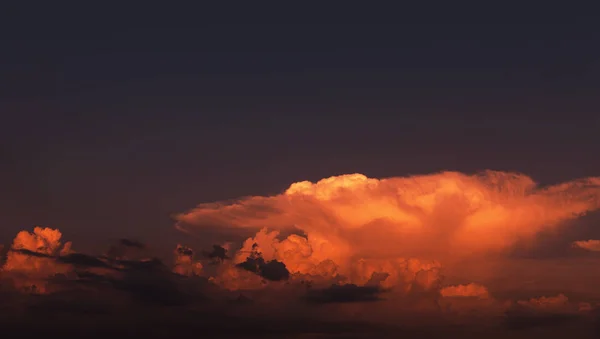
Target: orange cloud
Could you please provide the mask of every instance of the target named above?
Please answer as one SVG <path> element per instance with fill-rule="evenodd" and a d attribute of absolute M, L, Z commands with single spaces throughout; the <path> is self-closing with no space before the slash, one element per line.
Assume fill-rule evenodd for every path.
<path fill-rule="evenodd" d="M 14 281 L 18 288 L 32 291 L 38 293 L 43 293 L 47 292 L 47 286 L 46 279 L 53 275 L 70 271 L 70 265 L 58 263 L 54 257 L 71 253 L 71 241 L 64 244 L 61 241 L 62 233 L 56 229 L 35 227 L 33 233 L 22 231 L 17 234 L 7 255 L 7 260 L 2 268 L 2 272 L 11 273 Z M 42 254 L 38 257 L 34 254 Z M 22 252 L 27 250 L 29 253 Z"/>
<path fill-rule="evenodd" d="M 472 283 L 464 285 L 448 286 L 441 289 L 440 294 L 444 297 L 476 297 L 482 299 L 486 299 L 490 297 L 489 293 L 486 287 L 477 284 Z"/>
<path fill-rule="evenodd" d="M 576 247 L 590 251 L 596 252 L 600 252 L 600 240 L 586 240 L 584 241 L 577 241 L 573 242 L 573 246 Z"/>
<path fill-rule="evenodd" d="M 399 286 L 399 290 L 408 290 L 418 279 L 431 280 L 423 285 L 435 285 L 439 278 L 440 265 L 455 259 L 478 257 L 486 254 L 501 253 L 521 241 L 533 240 L 539 232 L 558 227 L 565 221 L 576 218 L 600 207 L 600 178 L 581 179 L 548 187 L 540 187 L 530 178 L 521 174 L 488 171 L 475 175 L 447 172 L 429 175 L 375 179 L 359 174 L 345 175 L 327 178 L 314 183 L 306 181 L 294 183 L 282 194 L 265 197 L 258 196 L 244 198 L 232 203 L 219 202 L 199 205 L 194 209 L 178 216 L 176 227 L 187 232 L 200 232 L 204 229 L 238 229 L 242 232 L 257 231 L 256 235 L 245 242 L 234 259 L 239 263 L 255 243 L 266 260 L 275 259 L 283 262 L 291 273 L 314 276 L 343 277 L 345 282 L 367 284 L 375 274 L 379 283 L 385 286 Z M 282 238 L 280 233 L 289 231 L 300 233 Z"/>

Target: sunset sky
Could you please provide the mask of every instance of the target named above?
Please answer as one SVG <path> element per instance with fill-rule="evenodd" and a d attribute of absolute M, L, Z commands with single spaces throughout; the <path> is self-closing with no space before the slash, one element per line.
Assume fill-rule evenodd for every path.
<path fill-rule="evenodd" d="M 9 251 L 4 270 L 8 273 L 25 267 L 29 278 L 39 282 L 58 271 L 68 275 L 74 264 L 59 258 L 81 252 L 97 256 L 121 239 L 137 240 L 170 265 L 177 244 L 192 247 L 197 255 L 216 245 L 226 248 L 229 257 L 217 266 L 176 254 L 174 272 L 185 276 L 200 273 L 225 292 L 260 286 L 260 278 L 240 269 L 251 252 L 259 250 L 265 261 L 283 262 L 292 282 L 301 275 L 319 276 L 328 287 L 338 273 L 348 278 L 347 283 L 366 288 L 375 285 L 396 291 L 396 298 L 412 298 L 414 287 L 446 296 L 469 295 L 485 301 L 485 312 L 505 311 L 508 299 L 516 305 L 569 304 L 569 311 L 600 301 L 599 283 L 600 245 L 600 29 L 585 17 L 571 23 L 511 23 L 498 17 L 482 22 L 455 20 L 398 24 L 302 23 L 244 23 L 209 22 L 186 25 L 175 17 L 157 21 L 138 19 L 109 21 L 100 15 L 70 24 L 68 11 L 56 16 L 15 17 L 5 23 L 11 32 L 2 34 L 0 69 L 0 238 L 4 246 L 37 252 L 43 242 L 39 255 Z M 338 311 L 356 319 L 395 307 L 389 300 L 379 311 L 348 307 Z M 71 248 L 53 247 L 57 232 L 39 229 L 38 235 L 17 234 L 38 227 L 58 229 Z M 299 295 L 273 283 L 271 298 L 294 298 Z M 249 299 L 272 300 L 257 292 L 249 292 Z M 408 273 L 414 275 L 413 286 L 404 281 Z M 299 305 L 291 315 L 308 313 Z M 448 280 L 437 286 L 441 271 Z M 308 300 L 322 300 L 320 295 L 307 295 Z"/>

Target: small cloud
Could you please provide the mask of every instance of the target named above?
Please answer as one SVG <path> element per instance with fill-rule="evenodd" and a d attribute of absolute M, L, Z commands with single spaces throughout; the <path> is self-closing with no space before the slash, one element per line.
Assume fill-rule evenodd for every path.
<path fill-rule="evenodd" d="M 12 275 L 14 285 L 20 290 L 39 294 L 48 292 L 47 279 L 58 274 L 64 274 L 72 270 L 72 266 L 67 264 L 62 263 L 56 260 L 59 256 L 71 253 L 71 242 L 63 243 L 61 241 L 62 234 L 59 230 L 48 228 L 35 227 L 32 233 L 25 231 L 19 232 L 15 238 L 7 254 L 6 260 L 1 270 Z"/>
<path fill-rule="evenodd" d="M 488 299 L 490 296 L 488 291 L 486 287 L 477 284 L 472 283 L 464 285 L 448 286 L 441 289 L 440 294 L 444 297 L 474 297 L 482 299 Z"/>
<path fill-rule="evenodd" d="M 536 327 L 560 326 L 581 319 L 581 312 L 585 312 L 585 303 L 574 304 L 569 301 L 568 297 L 563 294 L 559 294 L 555 296 L 544 296 L 537 298 L 533 298 L 526 300 L 520 300 L 506 311 L 506 324 L 509 328 L 516 329 L 524 329 Z"/>
<path fill-rule="evenodd" d="M 274 281 L 289 280 L 290 274 L 284 263 L 276 260 L 265 261 L 261 253 L 255 250 L 258 246 L 253 246 L 253 251 L 250 256 L 247 257 L 245 261 L 236 265 L 238 267 L 257 274 L 267 280 Z"/>
<path fill-rule="evenodd" d="M 576 241 L 572 243 L 573 247 L 580 248 L 589 251 L 596 252 L 600 252 L 600 240 L 586 240 L 584 241 Z"/>
<path fill-rule="evenodd" d="M 202 273 L 203 265 L 198 261 L 194 261 L 194 251 L 190 248 L 178 244 L 174 252 L 175 256 L 175 265 L 172 272 L 185 276 L 198 276 Z"/>
<path fill-rule="evenodd" d="M 227 255 L 227 248 L 226 250 L 223 246 L 217 245 L 213 245 L 213 247 L 212 251 L 203 251 L 203 256 L 209 259 L 217 261 L 223 261 L 229 259 L 230 259 Z"/>

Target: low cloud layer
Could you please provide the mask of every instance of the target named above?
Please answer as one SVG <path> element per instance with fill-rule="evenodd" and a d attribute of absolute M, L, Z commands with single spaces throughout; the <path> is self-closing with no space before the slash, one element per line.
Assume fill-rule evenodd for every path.
<path fill-rule="evenodd" d="M 541 233 L 550 233 L 559 238 L 561 230 L 571 226 L 581 216 L 600 209 L 600 178 L 588 178 L 540 188 L 531 178 L 518 174 L 489 171 L 474 175 L 449 172 L 422 176 L 376 179 L 354 174 L 292 184 L 282 195 L 246 197 L 235 201 L 204 204 L 177 217 L 177 229 L 202 237 L 217 233 L 241 236 L 252 234 L 241 242 L 217 243 L 210 248 L 195 249 L 183 244 L 174 244 L 172 258 L 156 258 L 145 244 L 125 238 L 107 247 L 105 255 L 93 256 L 80 252 L 55 229 L 38 227 L 19 233 L 5 249 L 0 276 L 4 305 L 24 318 L 45 312 L 77 318 L 82 325 L 87 313 L 106 320 L 124 317 L 132 324 L 145 317 L 158 317 L 153 326 L 169 328 L 164 336 L 182 333 L 165 323 L 203 324 L 205 331 L 220 331 L 224 337 L 254 335 L 267 328 L 277 328 L 286 335 L 308 333 L 311 327 L 323 334 L 347 331 L 367 337 L 402 334 L 406 337 L 450 333 L 461 334 L 491 332 L 508 337 L 533 329 L 540 332 L 559 323 L 564 329 L 574 325 L 584 335 L 598 335 L 597 296 L 569 288 L 580 284 L 576 275 L 557 292 L 547 277 L 552 271 L 537 263 L 515 262 L 510 253 L 516 247 L 534 245 Z M 577 241 L 570 246 L 597 252 L 597 240 Z M 534 280 L 517 271 L 518 265 L 531 265 L 528 272 L 537 272 Z M 19 321 L 6 315 L 1 321 L 14 327 Z M 121 322 L 111 328 L 130 326 Z"/>

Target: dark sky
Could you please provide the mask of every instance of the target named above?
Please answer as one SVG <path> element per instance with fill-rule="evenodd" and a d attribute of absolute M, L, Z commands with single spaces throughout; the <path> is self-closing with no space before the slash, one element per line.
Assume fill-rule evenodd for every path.
<path fill-rule="evenodd" d="M 172 227 L 169 214 L 188 210 L 198 203 L 249 195 L 277 193 L 295 181 L 358 172 L 375 177 L 396 176 L 448 170 L 471 171 L 489 169 L 521 171 L 544 183 L 600 174 L 600 94 L 600 30 L 582 20 L 569 24 L 502 24 L 432 23 L 387 25 L 359 24 L 208 24 L 177 28 L 177 20 L 138 23 L 133 17 L 127 26 L 100 20 L 76 27 L 62 25 L 60 16 L 43 24 L 14 20 L 10 34 L 3 33 L 0 60 L 0 235 L 6 243 L 19 230 L 38 225 L 57 227 L 76 241 L 125 236 L 147 239 L 170 236 Z"/>

